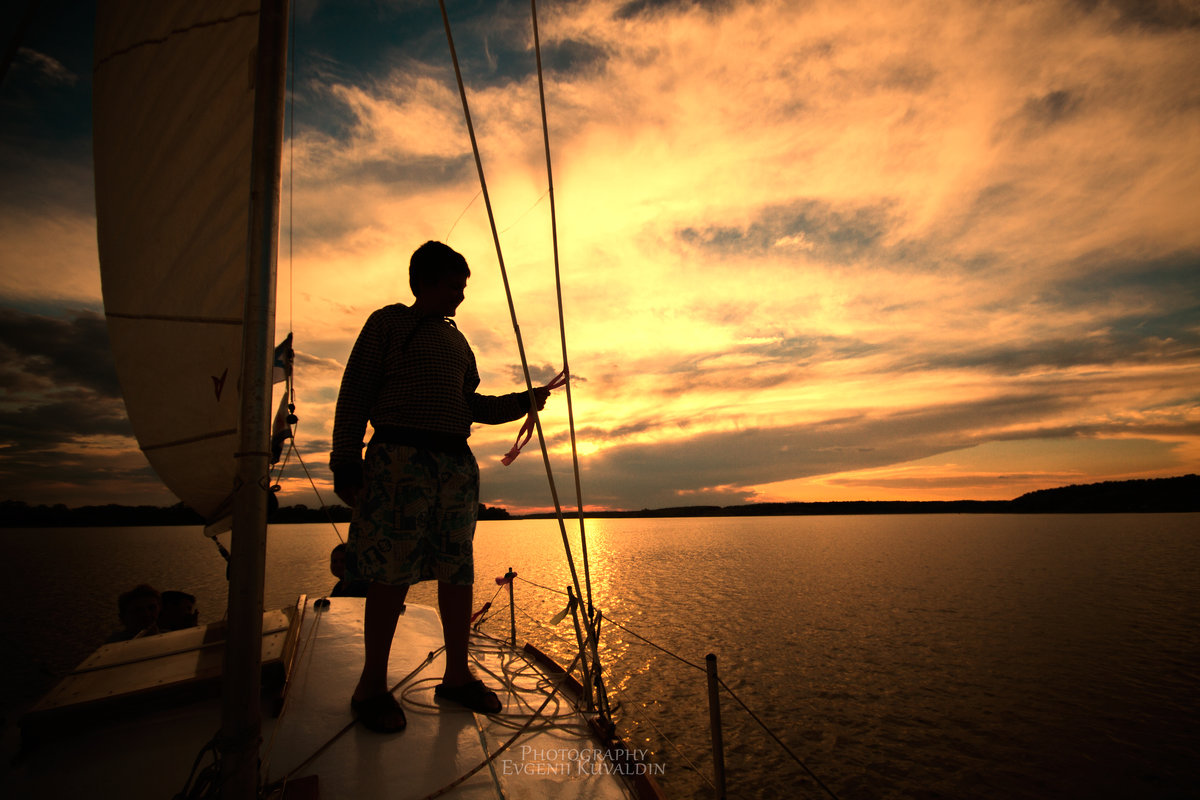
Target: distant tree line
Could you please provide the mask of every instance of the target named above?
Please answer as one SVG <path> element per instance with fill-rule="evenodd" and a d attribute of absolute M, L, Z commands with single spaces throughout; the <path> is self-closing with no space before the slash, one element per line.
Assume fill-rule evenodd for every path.
<path fill-rule="evenodd" d="M 200 515 L 181 503 L 168 507 L 142 506 L 127 506 L 114 504 L 85 506 L 70 508 L 63 504 L 33 506 L 17 501 L 2 501 L 0 505 L 0 527 L 113 527 L 179 525 L 202 525 L 204 521 Z"/>
<path fill-rule="evenodd" d="M 1200 475 L 1187 475 L 1172 478 L 1133 480 L 1070 486 L 1031 492 L 1012 500 L 982 501 L 857 501 L 762 503 L 727 506 L 693 506 L 589 513 L 588 517 L 611 518 L 825 515 L 1011 513 L 1143 513 L 1200 512 Z M 535 514 L 520 518 L 548 518 L 553 514 Z"/>
<path fill-rule="evenodd" d="M 1107 482 L 1034 491 L 1009 501 L 867 501 L 764 503 L 729 506 L 695 506 L 589 513 L 588 517 L 605 518 L 636 517 L 644 518 L 673 517 L 981 513 L 1174 513 L 1200 511 L 1200 476 L 1192 474 L 1181 477 Z M 201 517 L 181 503 L 168 507 L 107 505 L 70 508 L 62 504 L 32 506 L 20 501 L 0 501 L 0 527 L 88 527 L 204 524 Z M 271 515 L 271 523 L 349 522 L 352 511 L 343 505 L 315 509 L 301 504 L 277 508 Z M 480 520 L 547 518 L 553 514 L 511 516 L 506 509 L 479 505 Z"/>
<path fill-rule="evenodd" d="M 191 525 L 204 525 L 204 519 L 181 502 L 169 507 L 109 505 L 93 505 L 71 508 L 62 504 L 33 506 L 19 501 L 2 501 L 0 505 L 0 527 L 18 528 L 29 527 L 117 527 Z M 310 508 L 303 504 L 274 508 L 269 521 L 274 524 L 334 522 L 350 522 L 352 511 L 342 504 L 324 508 Z M 510 519 L 509 513 L 503 508 L 487 507 L 481 504 L 479 510 L 479 519 Z"/>
<path fill-rule="evenodd" d="M 1200 512 L 1200 476 L 1191 474 L 1172 478 L 1118 481 L 1040 490 L 1025 494 L 1011 501 L 1013 511 L 1025 513 L 1115 513 L 1162 512 Z"/>

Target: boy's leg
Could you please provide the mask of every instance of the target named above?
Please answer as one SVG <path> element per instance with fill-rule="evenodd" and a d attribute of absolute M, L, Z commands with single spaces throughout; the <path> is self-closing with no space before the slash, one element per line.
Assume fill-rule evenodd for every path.
<path fill-rule="evenodd" d="M 449 687 L 460 686 L 474 679 L 468 666 L 468 651 L 469 627 L 473 597 L 473 585 L 455 585 L 439 580 L 438 587 L 438 599 L 446 651 L 443 683 Z"/>
<path fill-rule="evenodd" d="M 392 642 L 399 615 L 403 609 L 408 590 L 408 585 L 394 585 L 372 582 L 368 590 L 365 608 L 364 631 L 365 654 L 363 671 L 352 698 L 361 701 L 388 691 L 387 675 L 388 661 Z"/>

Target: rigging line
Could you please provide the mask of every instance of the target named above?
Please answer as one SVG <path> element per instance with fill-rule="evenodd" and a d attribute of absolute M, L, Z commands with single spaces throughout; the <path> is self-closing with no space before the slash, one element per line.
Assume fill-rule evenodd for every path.
<path fill-rule="evenodd" d="M 581 549 L 587 594 L 587 617 L 592 617 L 594 610 L 585 526 L 578 454 L 571 387 L 571 372 L 569 366 L 565 327 L 565 319 L 562 294 L 558 241 L 550 145 L 538 22 L 536 0 L 531 0 L 531 12 L 545 155 L 550 211 L 555 281 L 558 309 L 563 371 L 566 376 L 565 387 L 569 429 L 580 533 Z"/>
<path fill-rule="evenodd" d="M 630 702 L 628 706 L 630 716 L 642 721 L 649 725 L 659 736 L 695 773 L 711 787 L 716 788 L 712 779 L 708 776 L 707 771 L 698 766 L 687 756 L 686 752 L 655 724 L 648 714 L 644 715 L 638 712 L 636 703 Z M 627 708 L 623 704 L 622 708 Z"/>
<path fill-rule="evenodd" d="M 556 593 L 565 597 L 568 594 L 564 591 L 560 590 L 537 583 L 521 576 L 516 576 L 521 580 L 534 586 L 548 591 Z"/>
<path fill-rule="evenodd" d="M 547 192 L 543 192 L 531 206 L 530 206 L 523 212 L 510 224 L 499 233 L 503 234 L 506 233 L 514 228 L 548 196 L 549 190 Z"/>
<path fill-rule="evenodd" d="M 460 213 L 448 231 L 445 237 L 445 241 L 448 243 L 451 235 L 458 223 L 467 212 L 481 193 L 481 191 L 477 191 L 476 193 Z"/>
<path fill-rule="evenodd" d="M 267 788 L 269 789 L 282 784 L 294 777 L 297 773 L 306 768 L 339 739 L 358 724 L 358 719 L 356 718 L 342 728 L 306 758 L 286 773 L 283 777 Z M 396 690 L 409 681 L 433 662 L 437 655 L 441 653 L 446 647 L 442 646 L 435 650 L 429 652 L 424 660 L 419 664 L 407 675 L 393 685 L 388 691 L 393 694 Z"/>
<path fill-rule="evenodd" d="M 837 795 L 798 757 L 741 699 L 725 682 L 719 675 L 716 680 L 725 690 L 762 728 L 791 758 L 804 769 L 811 778 L 831 797 L 837 800 Z"/>
<path fill-rule="evenodd" d="M 289 150 L 288 161 L 288 287 L 289 291 L 288 304 L 288 331 L 294 330 L 293 321 L 294 291 L 294 152 L 295 128 L 295 83 L 296 57 L 295 53 L 296 11 L 297 3 L 289 3 L 289 10 L 291 29 L 289 38 L 288 55 L 291 63 L 288 71 L 289 125 L 290 135 L 288 141 Z"/>
<path fill-rule="evenodd" d="M 328 506 L 324 501 L 318 488 L 317 487 L 310 471 L 303 459 L 298 448 L 296 448 L 294 435 L 296 430 L 293 428 L 293 436 L 290 442 L 289 447 L 290 451 L 294 451 L 297 459 L 301 465 L 306 475 L 322 509 L 341 543 L 345 543 L 345 539 L 341 535 L 336 523 L 333 519 Z"/>
<path fill-rule="evenodd" d="M 692 662 L 670 651 L 618 622 L 606 615 L 605 620 L 644 642 L 681 662 L 701 672 L 707 672 L 706 667 Z"/>
<path fill-rule="evenodd" d="M 517 319 L 511 288 L 503 258 L 500 242 L 470 111 L 467 97 L 444 0 L 438 0 L 461 99 L 467 128 L 480 181 L 480 185 L 485 204 L 519 354 L 533 417 L 562 540 L 575 590 L 578 595 L 582 596 L 581 586 L 571 551 L 559 498 L 540 417 L 536 412 L 536 400 L 522 336 Z M 591 619 L 584 615 L 584 621 L 590 635 L 595 638 Z"/>

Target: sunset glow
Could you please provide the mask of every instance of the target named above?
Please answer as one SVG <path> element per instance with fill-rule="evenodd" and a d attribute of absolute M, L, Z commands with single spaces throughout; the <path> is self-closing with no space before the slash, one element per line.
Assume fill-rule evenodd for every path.
<path fill-rule="evenodd" d="M 1200 16 L 1180 5 L 1123 3 L 621 2 L 589 0 L 539 5 L 565 312 L 584 500 L 589 507 L 621 509 L 759 501 L 1005 499 L 1056 485 L 1200 472 L 1200 449 Z M 354 337 L 371 310 L 410 300 L 406 261 L 419 243 L 439 238 L 466 255 L 473 272 L 457 322 L 475 350 L 486 393 L 523 388 L 515 339 L 436 4 L 307 2 L 296 5 L 294 124 L 285 152 L 277 333 L 295 332 L 300 451 L 326 501 L 333 498 L 327 464 L 336 389 Z M 49 19 L 35 23 L 0 87 L 0 163 L 7 174 L 0 193 L 0 294 L 4 307 L 0 466 L 8 499 L 38 503 L 171 502 L 135 448 L 105 352 L 88 155 L 89 30 L 58 33 Z M 527 4 L 448 2 L 517 313 L 535 383 L 562 369 L 541 124 Z M 483 502 L 518 512 L 551 506 L 536 441 L 511 468 L 499 465 L 519 426 L 477 427 L 470 441 L 482 468 Z M 561 497 L 574 506 L 565 395 L 558 390 L 542 416 Z M 284 503 L 316 503 L 300 469 L 284 476 Z"/>

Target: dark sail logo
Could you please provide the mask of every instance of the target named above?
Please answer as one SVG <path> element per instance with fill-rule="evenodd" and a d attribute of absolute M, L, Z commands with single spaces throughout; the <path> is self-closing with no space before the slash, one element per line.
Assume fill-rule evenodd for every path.
<path fill-rule="evenodd" d="M 220 401 L 221 396 L 228 372 L 228 368 L 226 368 L 220 377 L 211 376 L 213 381 L 215 394 L 218 401 Z"/>

